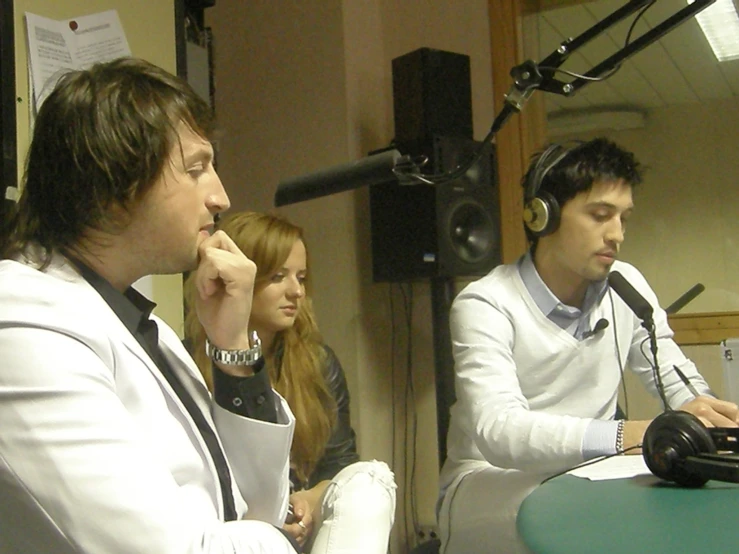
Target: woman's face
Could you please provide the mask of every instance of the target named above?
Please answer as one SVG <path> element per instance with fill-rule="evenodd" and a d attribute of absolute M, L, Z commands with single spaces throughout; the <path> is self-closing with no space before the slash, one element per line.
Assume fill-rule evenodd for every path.
<path fill-rule="evenodd" d="M 305 295 L 305 279 L 307 271 L 305 245 L 301 240 L 297 240 L 283 266 L 270 275 L 267 280 L 259 284 L 255 289 L 250 320 L 250 327 L 256 331 L 262 339 L 271 343 L 272 339 L 277 332 L 290 328 L 293 324 L 301 306 L 301 300 Z"/>

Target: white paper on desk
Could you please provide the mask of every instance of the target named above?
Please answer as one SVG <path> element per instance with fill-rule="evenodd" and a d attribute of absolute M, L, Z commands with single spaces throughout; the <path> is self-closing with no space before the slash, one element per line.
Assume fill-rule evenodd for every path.
<path fill-rule="evenodd" d="M 621 455 L 611 457 L 589 465 L 571 470 L 568 474 L 570 475 L 595 481 L 603 480 L 629 478 L 639 475 L 647 474 L 651 474 L 644 460 L 643 456 L 637 455 Z"/>
<path fill-rule="evenodd" d="M 25 12 L 26 19 L 29 73 L 32 87 L 33 115 L 37 112 L 46 95 L 50 92 L 59 76 L 67 71 L 86 68 L 94 63 L 132 55 L 129 47 L 116 10 L 109 10 L 100 13 L 63 20 L 56 20 Z"/>

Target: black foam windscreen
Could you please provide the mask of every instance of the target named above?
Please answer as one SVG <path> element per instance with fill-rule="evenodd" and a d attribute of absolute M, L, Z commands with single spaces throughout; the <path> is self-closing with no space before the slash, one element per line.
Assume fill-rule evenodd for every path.
<path fill-rule="evenodd" d="M 391 182 L 397 180 L 394 169 L 400 157 L 398 150 L 390 149 L 361 159 L 285 180 L 279 183 L 275 195 L 274 202 L 277 207 L 376 184 Z"/>
<path fill-rule="evenodd" d="M 605 329 L 609 326 L 609 322 L 606 318 L 601 318 L 596 322 L 594 326 L 591 330 L 584 333 L 582 338 L 585 339 L 596 335 Z"/>
<path fill-rule="evenodd" d="M 705 291 L 705 286 L 701 283 L 697 283 L 675 301 L 666 308 L 665 309 L 666 314 L 671 315 L 678 312 L 700 294 Z"/>
<path fill-rule="evenodd" d="M 643 296 L 617 271 L 611 271 L 608 276 L 608 282 L 610 286 L 622 299 L 637 316 L 640 319 L 644 321 L 651 320 L 653 312 L 653 308 Z"/>

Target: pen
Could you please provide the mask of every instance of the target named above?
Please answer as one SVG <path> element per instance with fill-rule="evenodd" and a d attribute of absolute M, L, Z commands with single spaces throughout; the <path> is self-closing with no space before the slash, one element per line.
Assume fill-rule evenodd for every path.
<path fill-rule="evenodd" d="M 679 368 L 677 365 L 672 365 L 675 371 L 691 393 L 696 397 L 701 396 L 687 377 Z"/>

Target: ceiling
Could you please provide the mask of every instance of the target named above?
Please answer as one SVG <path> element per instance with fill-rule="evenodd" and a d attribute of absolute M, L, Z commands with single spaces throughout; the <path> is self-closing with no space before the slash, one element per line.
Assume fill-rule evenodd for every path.
<path fill-rule="evenodd" d="M 621 113 L 626 117 L 637 118 L 648 110 L 676 105 L 739 97 L 739 60 L 719 63 L 715 57 L 695 18 L 691 17 L 673 29 L 664 36 L 627 60 L 616 74 L 604 81 L 587 84 L 570 97 L 549 93 L 537 92 L 544 95 L 551 131 L 553 126 L 584 114 L 591 120 L 608 114 Z M 538 62 L 544 59 L 569 37 L 575 38 L 627 3 L 626 0 L 598 0 L 565 7 L 540 12 L 532 23 L 539 38 L 539 53 L 530 54 Z M 631 15 L 581 47 L 560 68 L 579 73 L 586 72 L 622 48 L 635 15 Z M 687 5 L 686 0 L 657 0 L 638 21 L 632 34 L 634 40 L 676 13 Z M 557 79 L 569 83 L 573 78 L 559 73 Z"/>

